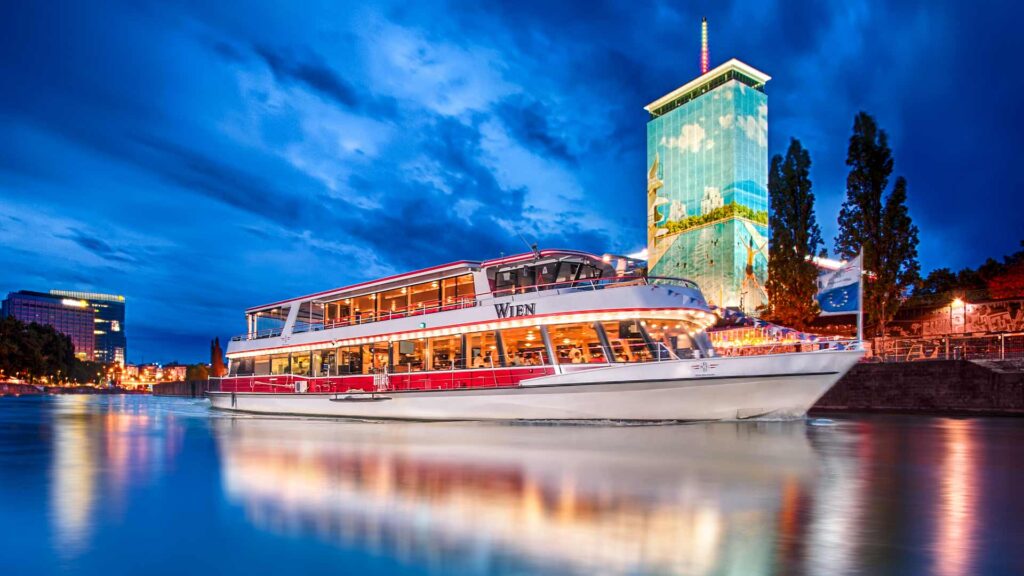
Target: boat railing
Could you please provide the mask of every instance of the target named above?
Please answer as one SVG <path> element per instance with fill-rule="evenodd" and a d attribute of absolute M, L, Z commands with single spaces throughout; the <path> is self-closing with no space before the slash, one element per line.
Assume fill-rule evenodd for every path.
<path fill-rule="evenodd" d="M 496 299 L 521 295 L 530 295 L 536 297 L 552 296 L 562 294 L 566 292 L 591 291 L 642 285 L 675 285 L 699 291 L 698 285 L 689 279 L 675 277 L 630 275 L 601 278 L 581 279 L 514 287 L 441 301 L 437 300 L 421 302 L 414 305 L 380 312 L 359 313 L 343 318 L 337 318 L 311 322 L 299 321 L 293 326 L 292 333 L 304 333 L 443 312 L 488 305 Z M 281 336 L 282 328 L 275 328 L 232 337 L 232 341 L 254 340 Z"/>
<path fill-rule="evenodd" d="M 751 356 L 805 352 L 856 350 L 863 349 L 862 343 L 855 339 L 819 339 L 814 341 L 800 340 L 783 341 L 767 344 L 729 347 L 715 346 L 716 355 L 725 357 L 738 356 Z"/>

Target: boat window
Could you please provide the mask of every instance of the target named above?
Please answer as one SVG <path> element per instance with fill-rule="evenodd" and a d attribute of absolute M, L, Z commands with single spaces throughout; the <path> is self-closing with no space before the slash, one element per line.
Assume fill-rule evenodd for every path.
<path fill-rule="evenodd" d="M 336 354 L 336 375 L 355 374 L 359 374 L 363 373 L 362 366 L 362 352 L 360 346 L 349 346 L 338 348 Z"/>
<path fill-rule="evenodd" d="M 284 306 L 266 310 L 259 311 L 254 314 L 255 320 L 255 331 L 257 334 L 278 333 L 283 329 L 290 311 L 290 306 Z"/>
<path fill-rule="evenodd" d="M 416 372 L 425 370 L 426 344 L 426 340 L 422 338 L 413 340 L 400 340 L 395 344 L 396 348 L 394 372 Z"/>
<path fill-rule="evenodd" d="M 323 377 L 331 375 L 334 370 L 335 354 L 335 350 L 321 350 L 313 353 L 313 376 L 318 377 Z"/>
<path fill-rule="evenodd" d="M 575 280 L 579 271 L 581 264 L 577 262 L 568 262 L 564 261 L 560 263 L 556 280 L 557 283 L 561 283 L 570 282 Z"/>
<path fill-rule="evenodd" d="M 500 361 L 497 354 L 497 344 L 495 332 L 491 331 L 471 333 L 466 335 L 466 344 L 468 355 L 468 368 L 480 368 L 500 366 Z"/>
<path fill-rule="evenodd" d="M 329 326 L 344 325 L 350 323 L 351 311 L 351 299 L 345 299 L 329 303 L 325 307 L 325 324 Z"/>
<path fill-rule="evenodd" d="M 303 353 L 298 353 L 292 354 L 291 361 L 291 367 L 290 371 L 292 374 L 304 376 L 309 376 L 311 367 L 310 360 L 310 353 L 307 352 Z"/>
<path fill-rule="evenodd" d="M 656 319 L 645 319 L 643 323 L 648 334 L 653 342 L 657 343 L 672 351 L 680 358 L 688 358 L 699 357 L 702 350 L 702 346 L 698 339 L 702 337 L 703 333 L 700 327 L 684 321 L 675 321 Z"/>
<path fill-rule="evenodd" d="M 505 366 L 521 366 L 549 364 L 542 336 L 538 327 L 524 327 L 502 330 L 501 334 L 505 356 Z"/>
<path fill-rule="evenodd" d="M 496 294 L 505 294 L 513 292 L 517 284 L 517 270 L 504 269 L 506 270 L 497 270 L 495 278 L 494 289 L 493 289 Z"/>
<path fill-rule="evenodd" d="M 289 355 L 285 354 L 281 355 L 277 355 L 271 356 L 271 375 L 283 375 L 289 373 Z"/>
<path fill-rule="evenodd" d="M 254 366 L 254 358 L 248 358 L 231 359 L 230 375 L 234 375 L 245 376 L 253 374 Z"/>
<path fill-rule="evenodd" d="M 475 288 L 472 274 L 467 274 L 456 277 L 457 295 L 458 300 L 464 303 L 472 301 L 475 294 Z"/>
<path fill-rule="evenodd" d="M 602 323 L 616 362 L 644 362 L 654 360 L 643 331 L 643 327 L 638 320 L 616 321 Z"/>
<path fill-rule="evenodd" d="M 599 279 L 602 274 L 602 270 L 592 265 L 585 264 L 580 267 L 578 277 L 579 280 Z"/>
<path fill-rule="evenodd" d="M 376 294 L 369 294 L 359 297 L 353 298 L 353 315 L 354 323 L 363 323 L 373 321 L 376 315 Z"/>
<path fill-rule="evenodd" d="M 416 285 L 410 287 L 410 309 L 412 313 L 434 310 L 440 298 L 439 292 L 440 290 L 439 282 L 435 281 Z"/>
<path fill-rule="evenodd" d="M 534 289 L 537 282 L 535 278 L 535 268 L 531 266 L 527 266 L 518 270 L 518 274 L 517 285 L 519 289 L 518 292 L 526 292 Z"/>
<path fill-rule="evenodd" d="M 444 337 L 432 338 L 428 343 L 428 352 L 427 356 L 428 362 L 427 370 L 452 370 L 453 366 L 462 356 L 461 349 L 461 342 L 462 340 L 460 336 L 448 336 Z"/>
<path fill-rule="evenodd" d="M 556 262 L 549 262 L 551 263 L 540 264 L 535 267 L 535 273 L 538 284 L 552 284 L 556 282 L 557 276 L 557 271 L 559 264 Z"/>
<path fill-rule="evenodd" d="M 559 364 L 571 364 L 602 363 L 607 361 L 598 336 L 593 324 L 569 324 L 548 326 L 548 333 Z"/>
<path fill-rule="evenodd" d="M 259 356 L 255 358 L 254 369 L 254 375 L 268 375 L 271 373 L 270 366 L 270 356 Z"/>
<path fill-rule="evenodd" d="M 408 307 L 409 296 L 407 287 L 403 287 L 379 293 L 379 307 L 380 319 L 385 320 L 390 318 L 403 316 Z"/>
<path fill-rule="evenodd" d="M 454 277 L 444 279 L 441 281 L 442 287 L 442 301 L 446 308 L 444 309 L 450 309 L 449 307 L 457 302 L 456 288 L 457 278 Z"/>
<path fill-rule="evenodd" d="M 378 373 L 384 370 L 390 364 L 389 357 L 389 348 L 387 342 L 382 342 L 373 344 L 362 346 L 362 373 L 367 374 Z"/>

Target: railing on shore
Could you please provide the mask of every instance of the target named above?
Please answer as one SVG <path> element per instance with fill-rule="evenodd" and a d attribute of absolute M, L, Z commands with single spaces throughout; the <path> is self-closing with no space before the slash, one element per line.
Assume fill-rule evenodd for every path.
<path fill-rule="evenodd" d="M 968 335 L 952 335 L 932 337 L 900 338 L 875 338 L 870 341 L 871 354 L 869 359 L 878 362 L 907 362 L 929 360 L 993 360 L 1024 359 L 1024 332 L 972 336 Z"/>

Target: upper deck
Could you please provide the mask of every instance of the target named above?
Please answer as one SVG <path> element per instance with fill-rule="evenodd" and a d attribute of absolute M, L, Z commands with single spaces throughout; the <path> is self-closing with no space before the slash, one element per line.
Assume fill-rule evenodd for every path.
<path fill-rule="evenodd" d="M 506 314 L 514 317 L 524 310 L 498 308 L 483 315 L 471 311 L 492 304 L 502 304 L 510 300 L 521 302 L 572 292 L 596 292 L 607 288 L 645 285 L 649 283 L 637 261 L 622 256 L 598 255 L 566 250 L 542 250 L 485 261 L 461 261 L 254 307 L 247 310 L 248 329 L 246 334 L 233 338 L 228 350 L 229 354 L 314 342 L 333 341 L 406 333 L 419 329 L 472 324 Z M 689 301 L 694 310 L 707 310 L 697 286 L 686 280 L 673 280 L 677 287 L 690 293 Z M 597 313 L 603 308 L 623 309 L 606 299 L 581 299 Z M 578 305 L 568 304 L 550 307 L 551 314 L 570 309 L 582 312 Z M 527 310 L 539 317 L 546 315 L 534 305 Z M 619 298 L 626 307 L 638 308 L 637 303 Z"/>

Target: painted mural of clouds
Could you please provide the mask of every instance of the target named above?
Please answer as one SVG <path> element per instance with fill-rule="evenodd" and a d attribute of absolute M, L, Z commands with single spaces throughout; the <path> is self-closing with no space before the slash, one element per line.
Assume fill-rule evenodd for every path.
<path fill-rule="evenodd" d="M 758 106 L 757 115 L 739 115 L 737 118 L 737 125 L 748 139 L 755 142 L 761 147 L 767 147 L 768 137 L 767 106 L 763 104 Z"/>
<path fill-rule="evenodd" d="M 681 126 L 678 136 L 670 136 L 662 138 L 661 144 L 670 148 L 678 149 L 682 152 L 690 152 L 695 153 L 700 151 L 706 144 L 705 139 L 706 133 L 703 127 L 698 123 L 688 123 Z"/>

